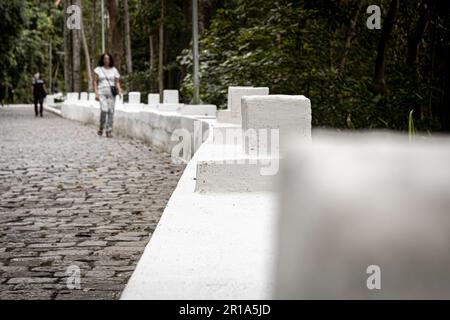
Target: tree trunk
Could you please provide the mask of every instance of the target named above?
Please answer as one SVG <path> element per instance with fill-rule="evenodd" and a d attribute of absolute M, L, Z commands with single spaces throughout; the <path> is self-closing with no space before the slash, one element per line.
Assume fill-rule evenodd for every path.
<path fill-rule="evenodd" d="M 82 91 L 81 90 L 81 80 L 80 67 L 81 63 L 80 58 L 80 30 L 74 29 L 72 31 L 72 47 L 73 53 L 72 57 L 73 61 L 73 91 L 78 92 Z M 80 0 L 76 0 L 73 2 L 75 6 L 76 5 L 80 6 Z"/>
<path fill-rule="evenodd" d="M 356 26 L 359 18 L 360 13 L 364 4 L 364 2 L 363 1 L 359 1 L 357 7 L 354 12 L 348 26 L 345 39 L 341 57 L 338 65 L 339 73 L 343 74 L 350 49 L 351 45 L 351 42 L 355 35 L 356 30 Z"/>
<path fill-rule="evenodd" d="M 111 53 L 115 61 L 115 64 L 118 69 L 120 69 L 122 62 L 123 50 L 124 52 L 123 43 L 123 30 L 120 20 L 119 4 L 118 0 L 108 0 L 108 8 L 110 20 L 111 44 Z"/>
<path fill-rule="evenodd" d="M 149 53 L 150 61 L 149 59 L 150 67 L 150 73 L 152 73 L 154 68 L 154 54 L 153 37 L 151 33 L 149 36 L 149 47 L 150 51 Z"/>
<path fill-rule="evenodd" d="M 66 21 L 67 19 L 67 9 L 70 4 L 70 0 L 64 0 L 64 18 L 65 16 L 64 23 L 64 74 L 65 92 L 73 92 L 73 76 L 71 60 L 72 58 L 71 42 L 72 42 L 70 30 L 68 29 Z"/>
<path fill-rule="evenodd" d="M 399 0 L 391 0 L 388 12 L 384 23 L 382 29 L 381 35 L 378 46 L 378 51 L 376 60 L 375 71 L 372 86 L 373 91 L 378 94 L 382 94 L 386 95 L 388 93 L 388 89 L 386 85 L 385 78 L 386 65 L 387 61 L 388 42 L 391 37 L 392 30 L 394 26 L 396 18 L 397 13 L 399 8 Z"/>
<path fill-rule="evenodd" d="M 427 1 L 425 0 L 420 3 L 419 9 L 420 15 L 415 29 L 413 33 L 408 40 L 408 54 L 406 62 L 408 66 L 415 66 L 417 63 L 418 48 L 419 44 L 423 37 L 426 27 L 428 23 L 428 12 Z"/>
<path fill-rule="evenodd" d="M 124 17 L 125 31 L 126 55 L 127 71 L 129 75 L 133 72 L 132 67 L 132 60 L 131 41 L 130 28 L 129 13 L 128 0 L 123 0 L 124 6 Z"/>
<path fill-rule="evenodd" d="M 414 90 L 419 90 L 419 76 L 417 68 L 418 66 L 418 48 L 421 41 L 423 39 L 424 33 L 428 23 L 428 12 L 427 1 L 423 0 L 420 4 L 418 9 L 419 13 L 419 17 L 416 25 L 412 33 L 408 38 L 408 51 L 406 61 L 406 65 L 408 66 L 407 73 L 408 78 L 413 82 L 413 86 Z M 415 101 L 411 107 L 414 107 L 415 112 L 413 113 L 415 118 L 422 120 L 426 117 L 428 117 L 427 108 L 423 108 L 423 105 L 416 98 Z M 431 111 L 430 114 L 431 117 Z"/>
<path fill-rule="evenodd" d="M 161 0 L 161 13 L 159 29 L 159 61 L 158 74 L 159 90 L 161 102 L 163 102 L 164 78 L 164 69 L 163 71 L 164 65 L 164 18 L 165 4 L 165 0 Z"/>
<path fill-rule="evenodd" d="M 97 14 L 97 0 L 92 0 L 92 26 L 91 47 L 91 67 L 95 66 L 96 65 L 97 47 L 97 36 L 98 31 Z"/>
<path fill-rule="evenodd" d="M 88 82 L 88 91 L 91 92 L 93 91 L 93 81 L 91 65 L 89 50 L 86 38 L 84 26 L 83 19 L 81 19 L 81 35 L 82 41 L 85 57 L 85 61 L 87 74 Z"/>

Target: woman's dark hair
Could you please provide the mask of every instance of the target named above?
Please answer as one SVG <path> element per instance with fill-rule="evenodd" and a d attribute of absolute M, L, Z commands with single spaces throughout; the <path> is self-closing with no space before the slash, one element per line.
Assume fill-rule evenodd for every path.
<path fill-rule="evenodd" d="M 98 63 L 99 66 L 102 67 L 104 66 L 104 58 L 106 55 L 109 56 L 110 60 L 110 65 L 108 66 L 113 67 L 114 67 L 114 60 L 111 54 L 107 53 L 103 53 L 105 54 L 102 54 Z"/>

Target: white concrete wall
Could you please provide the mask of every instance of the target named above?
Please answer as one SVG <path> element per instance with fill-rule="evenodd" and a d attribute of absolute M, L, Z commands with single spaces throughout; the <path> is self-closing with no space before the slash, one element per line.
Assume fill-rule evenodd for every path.
<path fill-rule="evenodd" d="M 348 135 L 342 134 L 315 134 L 313 144 L 305 145 L 295 138 L 291 142 L 292 148 L 286 157 L 280 182 L 281 194 L 279 203 L 281 216 L 278 228 L 278 244 L 277 283 L 274 298 L 286 299 L 450 299 L 450 167 L 450 139 L 430 139 L 410 143 L 406 135 L 382 134 L 358 134 Z M 380 266 L 380 290 L 367 288 L 367 280 L 374 272 L 367 273 L 367 268 L 373 265 Z M 374 279 L 370 279 L 370 284 L 375 285 Z"/>
<path fill-rule="evenodd" d="M 81 92 L 80 95 L 80 101 L 88 101 L 88 93 L 86 92 Z"/>
<path fill-rule="evenodd" d="M 160 95 L 158 94 L 150 93 L 152 94 L 148 94 L 148 103 L 147 101 L 148 106 L 155 106 L 159 104 L 160 102 Z"/>
<path fill-rule="evenodd" d="M 67 92 L 66 100 L 69 101 L 78 101 L 79 97 L 79 93 L 77 92 L 69 92 L 68 94 Z"/>
<path fill-rule="evenodd" d="M 128 103 L 131 104 L 140 104 L 141 102 L 141 93 L 139 92 L 129 92 L 128 95 Z"/>
<path fill-rule="evenodd" d="M 281 142 L 286 135 L 296 133 L 301 136 L 308 142 L 311 138 L 311 123 L 312 119 L 311 110 L 311 104 L 309 99 L 301 95 L 296 96 L 286 95 L 266 95 L 258 96 L 255 95 L 251 96 L 242 96 L 242 128 L 244 132 L 248 132 L 248 139 L 244 140 L 246 153 L 259 148 L 266 148 L 268 143 L 262 139 L 258 139 L 256 135 L 252 135 L 247 131 L 251 129 L 259 131 L 261 129 L 265 130 L 278 129 Z M 272 134 L 267 131 L 268 138 Z M 283 149 L 282 144 L 279 149 Z"/>
<path fill-rule="evenodd" d="M 154 110 L 138 108 L 116 107 L 114 122 L 114 132 L 128 137 L 142 140 L 165 152 L 170 153 L 175 145 L 180 141 L 172 141 L 172 134 L 178 129 L 183 129 L 190 133 L 194 132 L 195 123 L 198 122 L 206 135 L 209 130 L 209 124 L 195 117 L 164 113 Z M 98 105 L 87 103 L 64 103 L 61 110 L 63 117 L 89 124 L 98 125 L 99 121 L 100 111 Z M 192 148 L 192 155 L 196 149 Z M 194 146 L 193 140 L 191 143 Z"/>
<path fill-rule="evenodd" d="M 163 102 L 169 104 L 178 104 L 179 102 L 179 94 L 178 90 L 164 90 L 163 93 Z"/>
<path fill-rule="evenodd" d="M 265 87 L 235 87 L 231 86 L 228 90 L 227 110 L 220 110 L 218 117 L 219 122 L 231 123 L 241 125 L 242 120 L 241 111 L 241 99 L 243 96 L 260 95 L 269 95 L 269 88 Z"/>

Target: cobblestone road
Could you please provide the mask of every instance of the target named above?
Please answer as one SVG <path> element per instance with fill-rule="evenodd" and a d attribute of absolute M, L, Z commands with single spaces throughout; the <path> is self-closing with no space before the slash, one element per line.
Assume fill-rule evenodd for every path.
<path fill-rule="evenodd" d="M 94 127 L 90 127 L 46 113 L 43 118 L 35 118 L 33 109 L 18 107 L 0 109 L 0 299 L 118 299 L 147 243 L 182 172 L 183 167 L 172 164 L 168 155 L 159 153 L 138 142 L 116 137 L 112 139 L 97 136 Z M 67 283 L 70 275 L 77 275 L 68 267 L 77 265 L 81 271 L 81 289 L 69 289 Z"/>

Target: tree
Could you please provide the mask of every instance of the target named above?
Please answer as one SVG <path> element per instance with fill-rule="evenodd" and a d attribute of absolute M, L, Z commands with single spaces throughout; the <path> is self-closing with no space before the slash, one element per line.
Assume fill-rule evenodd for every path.
<path fill-rule="evenodd" d="M 122 24 L 120 17 L 120 9 L 118 0 L 108 0 L 108 8 L 110 20 L 110 43 L 111 53 L 114 57 L 117 68 L 120 69 L 122 64 L 122 58 L 124 51 L 124 40 Z"/>
<path fill-rule="evenodd" d="M 128 0 L 124 0 L 124 14 L 125 34 L 125 39 L 126 47 L 125 45 L 126 53 L 127 71 L 130 75 L 133 72 L 132 63 L 131 40 L 130 29 L 129 13 Z"/>
<path fill-rule="evenodd" d="M 382 94 L 386 95 L 388 91 L 385 78 L 386 68 L 387 61 L 388 45 L 395 22 L 397 13 L 399 8 L 399 0 L 391 0 L 387 16 L 384 22 L 378 46 L 378 50 L 375 67 L 374 77 L 372 83 L 372 88 L 375 93 Z"/>
<path fill-rule="evenodd" d="M 72 90 L 76 92 L 81 92 L 81 59 L 80 55 L 81 47 L 81 33 L 79 29 L 71 29 L 72 41 L 72 65 L 73 63 L 72 71 L 73 85 Z M 80 0 L 74 0 L 72 3 L 81 7 Z"/>
<path fill-rule="evenodd" d="M 81 20 L 81 36 L 83 47 L 85 58 L 86 72 L 88 80 L 88 91 L 91 92 L 93 91 L 93 79 L 91 65 L 89 49 L 87 42 L 84 25 L 83 21 L 83 17 Z M 81 9 L 81 5 L 80 0 L 77 0 L 77 1 Z"/>
<path fill-rule="evenodd" d="M 66 21 L 67 9 L 70 4 L 70 0 L 64 0 L 64 16 L 65 18 L 63 23 L 64 25 L 64 68 L 65 90 L 67 92 L 73 91 L 73 80 L 72 57 L 72 46 L 71 33 L 67 25 Z"/>
<path fill-rule="evenodd" d="M 163 92 L 164 88 L 164 23 L 165 17 L 164 19 L 165 9 L 165 0 L 161 0 L 161 15 L 159 25 L 159 57 L 158 78 L 160 98 L 162 99 Z"/>

